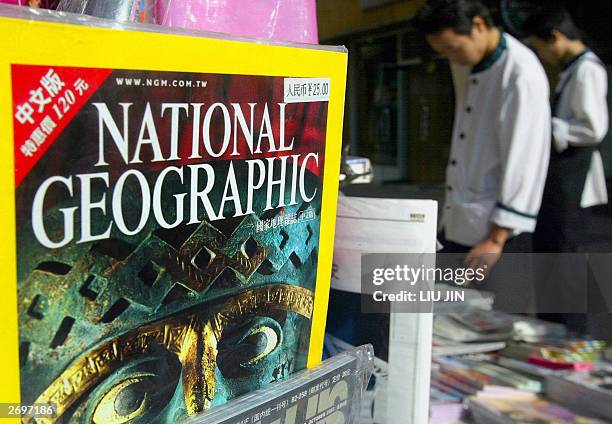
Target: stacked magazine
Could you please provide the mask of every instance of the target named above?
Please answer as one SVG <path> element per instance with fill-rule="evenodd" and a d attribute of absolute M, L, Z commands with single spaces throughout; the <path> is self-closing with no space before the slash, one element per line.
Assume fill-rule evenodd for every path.
<path fill-rule="evenodd" d="M 603 369 L 590 372 L 579 372 L 568 374 L 564 376 L 552 375 L 548 377 L 546 381 L 547 387 L 547 394 L 549 398 L 569 406 L 579 412 L 597 416 L 604 418 L 608 420 L 612 420 L 612 374 L 609 370 Z"/>
<path fill-rule="evenodd" d="M 449 376 L 477 390 L 484 390 L 494 387 L 509 387 L 534 393 L 538 393 L 542 392 L 542 385 L 540 381 L 500 366 L 490 362 L 479 361 L 463 358 L 437 358 L 436 361 L 440 368 L 440 374 Z"/>
<path fill-rule="evenodd" d="M 434 335 L 449 340 L 457 342 L 496 342 L 508 340 L 513 336 L 513 322 L 505 316 L 492 311 L 487 311 L 479 309 L 468 309 L 463 312 L 456 312 L 444 315 L 439 315 L 434 318 Z"/>
<path fill-rule="evenodd" d="M 500 350 L 506 347 L 506 343 L 502 341 L 462 343 L 451 340 L 438 336 L 433 336 L 433 340 L 432 353 L 433 357 L 445 356 L 462 355 L 480 353 L 491 352 Z"/>
<path fill-rule="evenodd" d="M 559 423 L 578 424 L 602 424 L 606 422 L 597 419 L 580 416 L 565 407 L 537 397 L 532 394 L 512 390 L 505 392 L 484 392 L 469 400 L 469 407 L 472 413 L 473 421 L 477 424 L 484 424 L 545 423 L 555 424 Z"/>
<path fill-rule="evenodd" d="M 540 320 L 523 315 L 514 315 L 492 310 L 468 307 L 460 311 L 454 311 L 444 315 L 438 314 L 434 324 L 434 334 L 441 337 L 459 342 L 468 342 L 501 341 L 513 339 L 529 342 L 536 342 L 548 339 L 565 337 L 567 333 L 565 326 Z"/>

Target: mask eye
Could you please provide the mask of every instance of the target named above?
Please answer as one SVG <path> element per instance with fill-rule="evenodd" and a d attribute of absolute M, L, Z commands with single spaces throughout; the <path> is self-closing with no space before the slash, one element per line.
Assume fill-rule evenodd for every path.
<path fill-rule="evenodd" d="M 243 365 L 253 365 L 270 354 L 278 345 L 279 339 L 277 332 L 269 326 L 261 325 L 250 330 L 244 338 L 241 343 L 248 351 L 252 353 L 252 357 L 241 364 Z"/>
<path fill-rule="evenodd" d="M 151 409 L 151 399 L 148 392 L 151 388 L 151 380 L 155 374 L 144 373 L 139 375 L 135 375 L 127 379 L 122 381 L 110 389 L 103 397 L 95 409 L 92 420 L 93 424 L 120 424 L 127 423 L 144 415 Z"/>
<path fill-rule="evenodd" d="M 227 378 L 239 378 L 246 377 L 259 370 L 259 365 L 268 358 L 282 343 L 282 328 L 277 320 L 269 317 L 257 317 L 238 326 L 226 328 L 218 346 L 217 364 L 222 374 Z"/>

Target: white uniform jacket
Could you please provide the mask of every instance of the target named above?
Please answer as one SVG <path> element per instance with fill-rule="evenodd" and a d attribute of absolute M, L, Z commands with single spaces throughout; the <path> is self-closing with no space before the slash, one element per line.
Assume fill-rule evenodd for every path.
<path fill-rule="evenodd" d="M 447 240 L 471 247 L 485 239 L 493 223 L 512 230 L 513 235 L 534 231 L 542 197 L 547 172 L 551 142 L 551 118 L 549 98 L 549 84 L 544 70 L 534 53 L 510 35 L 502 34 L 500 44 L 494 53 L 472 69 L 456 111 L 450 158 L 447 170 L 447 191 L 442 223 Z"/>
<path fill-rule="evenodd" d="M 561 73 L 556 92 L 557 101 L 554 106 L 553 129 L 554 147 L 559 153 L 571 146 L 596 146 L 603 140 L 608 131 L 609 120 L 607 98 L 608 81 L 607 72 L 602 63 L 593 52 L 587 50 L 568 65 L 565 70 Z M 606 204 L 608 200 L 604 169 L 601 155 L 599 151 L 594 151 L 581 199 L 581 207 L 585 208 L 601 204 Z"/>

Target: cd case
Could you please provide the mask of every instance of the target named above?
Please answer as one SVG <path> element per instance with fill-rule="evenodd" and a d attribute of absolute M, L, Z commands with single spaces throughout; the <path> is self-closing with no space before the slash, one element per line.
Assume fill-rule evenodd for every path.
<path fill-rule="evenodd" d="M 374 369 L 374 353 L 371 345 L 365 345 L 339 354 L 325 361 L 317 367 L 300 372 L 282 381 L 234 400 L 205 414 L 187 421 L 186 424 L 261 424 L 282 423 L 286 424 L 309 423 L 346 424 L 359 422 L 362 397 Z"/>

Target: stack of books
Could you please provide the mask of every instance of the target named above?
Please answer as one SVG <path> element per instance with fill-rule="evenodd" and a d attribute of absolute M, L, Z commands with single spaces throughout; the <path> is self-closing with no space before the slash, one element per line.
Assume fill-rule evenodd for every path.
<path fill-rule="evenodd" d="M 564 325 L 541 320 L 523 315 L 508 315 L 509 319 L 513 321 L 514 335 L 513 339 L 528 342 L 537 342 L 548 339 L 563 338 L 567 336 L 567 329 Z"/>
<path fill-rule="evenodd" d="M 506 391 L 487 391 L 480 393 L 469 400 L 469 408 L 472 414 L 473 421 L 477 424 L 510 424 L 521 423 L 558 424 L 562 423 L 575 424 L 605 424 L 602 420 L 580 416 L 571 410 L 558 404 L 538 397 L 531 393 L 515 390 Z"/>
<path fill-rule="evenodd" d="M 500 352 L 502 356 L 529 362 L 529 363 L 557 370 L 578 371 L 589 371 L 593 369 L 593 363 L 599 359 L 603 350 L 606 346 L 605 342 L 597 340 L 574 340 L 556 339 L 535 343 L 513 342 L 508 343 L 507 347 Z"/>
<path fill-rule="evenodd" d="M 432 349 L 432 357 L 465 355 L 470 354 L 482 353 L 498 351 L 506 347 L 506 342 L 502 341 L 482 342 L 478 342 L 464 343 L 451 340 L 438 336 L 434 335 L 432 340 L 433 344 Z"/>
<path fill-rule="evenodd" d="M 464 417 L 461 406 L 467 407 L 474 423 L 496 424 L 533 422 L 542 423 L 569 423 L 590 424 L 612 422 L 612 364 L 604 362 L 606 345 L 603 341 L 587 339 L 566 339 L 567 331 L 564 326 L 523 316 L 515 316 L 491 310 L 470 308 L 435 317 L 434 323 L 432 383 L 431 401 L 432 407 L 432 423 L 454 423 Z"/>
<path fill-rule="evenodd" d="M 533 393 L 542 393 L 542 382 L 537 379 L 532 378 L 520 373 L 500 366 L 492 362 L 461 358 L 438 358 L 434 360 L 439 366 L 439 372 L 444 376 L 449 376 L 479 391 L 497 387 L 509 387 Z"/>
<path fill-rule="evenodd" d="M 477 390 L 470 386 L 441 372 L 438 365 L 434 363 L 432 367 L 432 372 L 430 398 L 430 413 L 429 422 L 437 424 L 455 424 L 461 420 L 466 414 L 467 410 L 463 402 L 466 397 L 476 394 Z"/>
<path fill-rule="evenodd" d="M 553 375 L 546 378 L 547 397 L 568 406 L 581 413 L 597 416 L 612 421 L 612 372 L 595 364 L 595 370 L 590 372 L 579 372 L 569 373 L 563 376 Z"/>
<path fill-rule="evenodd" d="M 486 342 L 505 341 L 510 339 L 513 334 L 513 322 L 496 313 L 479 309 L 469 309 L 464 312 L 458 312 L 442 315 L 437 315 L 434 319 L 434 324 L 433 331 L 435 336 L 445 339 L 457 342 Z"/>
<path fill-rule="evenodd" d="M 437 314 L 434 325 L 434 335 L 459 342 L 505 341 L 510 339 L 533 343 L 547 340 L 564 338 L 567 334 L 567 328 L 561 324 L 551 323 L 522 315 L 512 315 L 497 311 L 478 308 L 466 308 L 461 311 L 456 311 L 445 314 Z"/>

